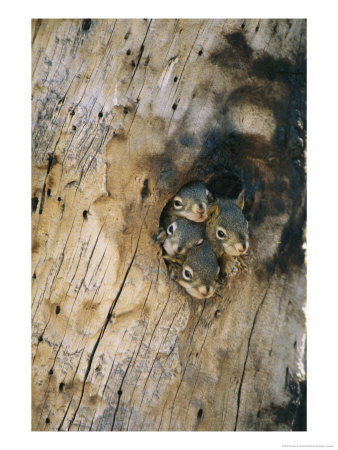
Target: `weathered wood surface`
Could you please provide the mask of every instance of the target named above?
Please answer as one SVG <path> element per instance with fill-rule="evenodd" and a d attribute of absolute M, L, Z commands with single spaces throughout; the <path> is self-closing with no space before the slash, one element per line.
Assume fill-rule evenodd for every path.
<path fill-rule="evenodd" d="M 32 33 L 32 430 L 290 430 L 297 427 L 305 376 L 305 279 L 303 237 L 305 217 L 305 183 L 304 162 L 306 21 L 302 20 L 33 20 Z M 190 179 L 206 180 L 216 191 L 246 189 L 248 194 L 246 210 L 251 232 L 249 269 L 219 288 L 217 297 L 206 301 L 193 300 L 169 278 L 159 245 L 153 242 L 162 209 L 173 194 Z"/>

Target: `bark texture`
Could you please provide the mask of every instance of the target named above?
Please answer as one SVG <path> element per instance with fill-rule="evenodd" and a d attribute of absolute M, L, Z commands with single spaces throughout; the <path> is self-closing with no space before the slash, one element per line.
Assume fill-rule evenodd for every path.
<path fill-rule="evenodd" d="M 304 429 L 305 349 L 305 277 L 303 235 L 306 216 L 304 155 L 305 129 L 306 20 L 77 20 L 32 20 L 32 430 L 281 430 Z M 243 186 L 247 192 L 246 214 L 250 229 L 250 253 L 248 269 L 221 285 L 214 299 L 194 300 L 169 278 L 160 247 L 154 241 L 163 207 L 182 185 L 193 179 L 204 181 L 214 193 L 235 197 Z"/>

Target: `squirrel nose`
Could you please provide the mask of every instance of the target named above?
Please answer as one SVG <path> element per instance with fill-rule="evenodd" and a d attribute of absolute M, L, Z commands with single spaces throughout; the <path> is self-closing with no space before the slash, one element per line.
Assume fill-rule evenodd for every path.
<path fill-rule="evenodd" d="M 243 247 L 243 253 L 247 252 L 247 251 L 249 247 L 249 243 L 247 242 L 245 242 L 244 245 L 242 243 Z"/>
<path fill-rule="evenodd" d="M 236 248 L 239 253 L 245 253 L 247 251 L 248 247 L 248 243 L 247 242 L 243 243 L 245 244 L 241 243 L 236 244 Z"/>
<path fill-rule="evenodd" d="M 205 286 L 202 292 L 202 295 L 205 297 L 209 296 L 209 295 L 211 291 L 211 287 L 209 286 Z"/>

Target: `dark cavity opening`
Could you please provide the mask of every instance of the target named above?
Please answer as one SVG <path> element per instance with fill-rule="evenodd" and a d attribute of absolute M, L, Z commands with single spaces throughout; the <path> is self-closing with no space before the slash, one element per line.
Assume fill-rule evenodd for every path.
<path fill-rule="evenodd" d="M 172 109 L 175 110 L 177 109 L 177 104 L 176 103 L 172 105 Z"/>
<path fill-rule="evenodd" d="M 88 211 L 86 210 L 83 211 L 83 216 L 84 220 L 87 220 L 88 218 Z"/>
<path fill-rule="evenodd" d="M 56 314 L 59 314 L 61 309 L 60 310 L 60 306 L 58 304 L 56 307 L 55 313 L 56 311 Z"/>
<path fill-rule="evenodd" d="M 51 197 L 51 189 L 49 189 L 51 188 L 47 189 L 47 196 L 50 197 Z"/>
<path fill-rule="evenodd" d="M 175 82 L 177 82 L 178 78 L 176 75 L 173 80 Z"/>
<path fill-rule="evenodd" d="M 41 342 L 43 341 L 43 337 L 41 336 L 39 336 L 38 341 Z"/>
<path fill-rule="evenodd" d="M 62 381 L 59 385 L 59 392 L 63 392 L 63 389 L 65 385 Z"/>
<path fill-rule="evenodd" d="M 45 423 L 48 424 L 50 423 L 50 419 L 48 417 L 45 419 Z"/>
<path fill-rule="evenodd" d="M 51 369 L 50 368 L 49 375 L 53 375 L 53 369 Z"/>
<path fill-rule="evenodd" d="M 99 118 L 102 118 L 103 117 L 103 113 L 101 112 L 99 112 L 98 115 Z"/>
<path fill-rule="evenodd" d="M 84 31 L 88 31 L 90 29 L 91 25 L 91 19 L 84 19 L 82 22 L 82 30 Z"/>
<path fill-rule="evenodd" d="M 203 413 L 203 409 L 199 409 L 198 413 L 197 414 L 197 418 L 200 419 L 202 418 Z"/>

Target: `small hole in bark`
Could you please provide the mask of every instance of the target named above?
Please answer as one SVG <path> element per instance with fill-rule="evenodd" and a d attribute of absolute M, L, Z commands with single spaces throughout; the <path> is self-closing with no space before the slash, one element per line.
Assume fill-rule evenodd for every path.
<path fill-rule="evenodd" d="M 126 107 L 124 107 L 123 113 L 126 114 L 128 114 L 128 108 Z"/>
<path fill-rule="evenodd" d="M 58 200 L 59 203 L 61 201 L 61 197 L 58 197 L 57 201 Z"/>
<path fill-rule="evenodd" d="M 173 81 L 176 82 L 177 82 L 178 78 L 179 77 L 175 76 Z"/>
<path fill-rule="evenodd" d="M 59 384 L 59 392 L 62 392 L 65 384 L 62 382 Z"/>
<path fill-rule="evenodd" d="M 86 210 L 83 211 L 83 216 L 84 220 L 87 220 L 88 218 L 88 211 Z"/>
<path fill-rule="evenodd" d="M 245 27 L 245 23 L 242 23 L 241 28 L 242 29 L 246 28 Z"/>
<path fill-rule="evenodd" d="M 214 316 L 216 318 L 218 318 L 219 317 L 221 313 L 220 310 L 216 310 Z"/>
<path fill-rule="evenodd" d="M 259 418 L 261 414 L 261 413 L 260 409 L 257 413 L 257 418 Z"/>
<path fill-rule="evenodd" d="M 199 57 L 200 56 L 203 54 L 203 50 L 200 50 L 198 53 Z"/>
<path fill-rule="evenodd" d="M 172 109 L 175 110 L 177 109 L 177 104 L 176 103 L 172 105 Z"/>
<path fill-rule="evenodd" d="M 126 53 L 128 55 L 132 54 L 131 53 L 131 51 L 129 48 Z"/>
<path fill-rule="evenodd" d="M 129 37 L 130 33 L 128 31 L 124 37 L 124 38 L 126 41 Z"/>
<path fill-rule="evenodd" d="M 198 351 L 195 355 L 196 359 L 197 358 L 199 354 Z"/>
<path fill-rule="evenodd" d="M 88 31 L 90 29 L 91 25 L 91 19 L 84 19 L 82 22 L 82 30 L 84 31 Z"/>
<path fill-rule="evenodd" d="M 47 417 L 45 421 L 46 424 L 49 424 L 50 423 L 50 419 Z"/>
<path fill-rule="evenodd" d="M 32 212 L 35 212 L 37 208 L 38 204 L 39 201 L 37 197 L 33 197 L 32 200 Z"/>
<path fill-rule="evenodd" d="M 99 112 L 98 115 L 99 118 L 102 118 L 103 117 L 103 113 L 101 112 Z"/>
<path fill-rule="evenodd" d="M 148 179 L 145 179 L 143 185 L 143 187 L 141 191 L 141 197 L 143 201 L 149 194 Z"/>
<path fill-rule="evenodd" d="M 197 414 L 197 418 L 200 419 L 202 418 L 203 413 L 203 409 L 199 409 L 198 413 Z"/>
<path fill-rule="evenodd" d="M 277 33 L 278 24 L 276 24 L 273 29 L 273 32 L 276 33 Z"/>
<path fill-rule="evenodd" d="M 75 111 L 73 109 L 70 113 L 71 116 L 74 116 L 75 115 Z"/>
<path fill-rule="evenodd" d="M 73 125 L 72 128 L 73 131 L 77 131 L 75 130 L 77 129 L 75 125 Z"/>
<path fill-rule="evenodd" d="M 297 341 L 295 341 L 294 343 L 294 347 L 295 349 L 297 345 Z"/>
<path fill-rule="evenodd" d="M 43 341 L 43 337 L 41 336 L 39 336 L 38 341 L 41 342 Z"/>
<path fill-rule="evenodd" d="M 53 369 L 51 369 L 50 368 L 49 375 L 53 375 Z"/>
<path fill-rule="evenodd" d="M 60 307 L 58 304 L 56 307 L 55 313 L 56 311 L 56 314 L 59 314 L 60 312 Z"/>
<path fill-rule="evenodd" d="M 257 33 L 259 29 L 259 26 L 256 26 L 255 31 Z"/>
<path fill-rule="evenodd" d="M 123 392 L 121 389 L 119 390 L 118 391 L 118 395 L 121 396 Z"/>
<path fill-rule="evenodd" d="M 32 277 L 34 279 L 36 279 L 36 274 L 34 273 Z"/>
<path fill-rule="evenodd" d="M 47 196 L 50 197 L 51 195 L 51 189 L 47 189 Z"/>
<path fill-rule="evenodd" d="M 135 67 L 136 65 L 134 61 L 132 61 L 131 64 L 132 67 Z"/>

